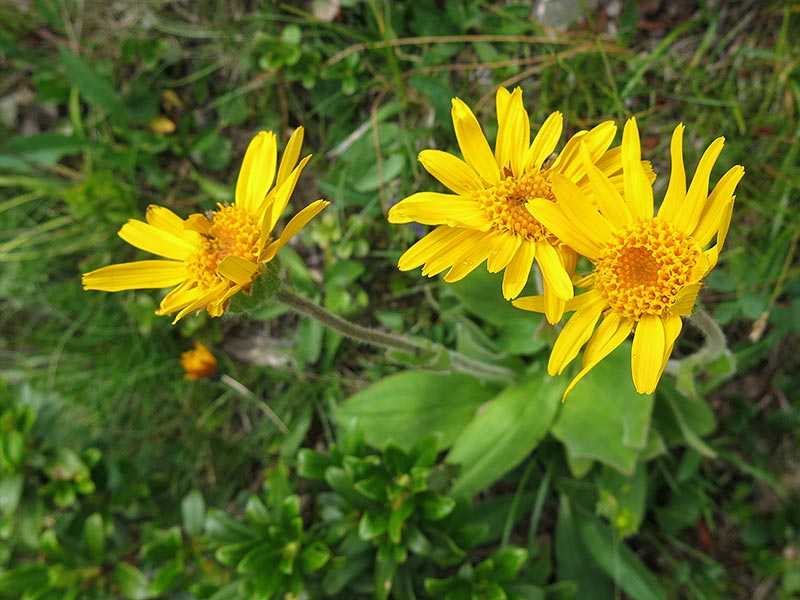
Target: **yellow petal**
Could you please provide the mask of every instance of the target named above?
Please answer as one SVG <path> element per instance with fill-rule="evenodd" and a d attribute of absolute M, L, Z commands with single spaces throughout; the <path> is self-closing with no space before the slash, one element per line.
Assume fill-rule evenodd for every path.
<path fill-rule="evenodd" d="M 310 155 L 303 158 L 276 190 L 271 202 L 267 201 L 256 206 L 253 214 L 262 221 L 262 238 L 266 239 L 275 227 L 282 214 L 285 210 L 292 195 L 300 175 L 311 157 Z"/>
<path fill-rule="evenodd" d="M 581 348 L 589 339 L 592 335 L 595 325 L 607 303 L 605 299 L 596 294 L 583 306 L 574 313 L 567 322 L 558 337 L 553 347 L 548 363 L 548 372 L 552 375 L 560 374 L 564 369 L 577 355 Z"/>
<path fill-rule="evenodd" d="M 633 223 L 633 217 L 622 197 L 608 178 L 604 175 L 602 171 L 592 164 L 588 148 L 582 144 L 581 149 L 581 154 L 585 170 L 592 187 L 592 198 L 596 203 L 601 212 L 613 225 L 617 230 Z"/>
<path fill-rule="evenodd" d="M 719 181 L 710 195 L 692 235 L 700 247 L 705 247 L 718 232 L 721 226 L 723 217 L 730 212 L 728 206 L 732 204 L 733 194 L 736 186 L 744 175 L 744 168 L 737 165 L 728 170 Z"/>
<path fill-rule="evenodd" d="M 545 286 L 543 295 L 545 302 L 544 313 L 547 321 L 552 325 L 558 323 L 561 319 L 565 311 L 566 301 L 556 295 L 550 286 Z"/>
<path fill-rule="evenodd" d="M 651 185 L 641 163 L 641 149 L 639 136 L 635 118 L 631 117 L 626 123 L 623 131 L 622 150 L 622 155 L 624 186 L 624 198 L 630 210 L 635 217 L 641 219 L 649 219 L 653 217 L 653 193 Z"/>
<path fill-rule="evenodd" d="M 527 296 L 514 299 L 512 302 L 513 306 L 523 310 L 540 313 L 545 313 L 545 301 L 544 296 Z"/>
<path fill-rule="evenodd" d="M 198 290 L 201 294 L 179 311 L 172 323 L 173 325 L 189 313 L 205 308 L 210 304 L 221 297 L 229 287 L 228 283 L 222 283 L 206 291 L 202 288 Z M 216 317 L 221 316 L 222 312 L 218 310 L 213 310 L 209 314 Z"/>
<path fill-rule="evenodd" d="M 575 184 L 560 174 L 553 174 L 553 189 L 558 204 L 567 220 L 559 224 L 563 230 L 564 223 L 569 224 L 571 230 L 578 230 L 583 237 L 588 237 L 599 248 L 609 240 L 613 232 L 613 228 L 610 221 L 598 212 L 589 199 L 584 196 Z M 552 229 L 547 225 L 548 229 L 563 241 L 571 245 L 567 240 L 559 235 L 559 230 Z M 597 255 L 585 255 L 590 259 Z M 581 251 L 573 246 L 575 250 Z"/>
<path fill-rule="evenodd" d="M 184 230 L 207 235 L 208 235 L 213 224 L 205 215 L 196 213 L 189 216 L 184 223 Z"/>
<path fill-rule="evenodd" d="M 681 289 L 676 296 L 676 299 L 672 306 L 669 308 L 669 312 L 675 315 L 684 316 L 690 316 L 695 305 L 696 299 L 699 292 L 703 285 L 699 283 L 695 283 L 686 286 Z"/>
<path fill-rule="evenodd" d="M 177 236 L 182 237 L 184 234 L 184 220 L 169 209 L 165 207 L 156 205 L 149 205 L 146 210 L 146 219 L 148 223 L 163 230 L 170 232 Z"/>
<path fill-rule="evenodd" d="M 460 195 L 469 195 L 474 191 L 482 188 L 483 184 L 478 174 L 465 162 L 453 155 L 439 150 L 423 150 L 419 155 L 419 161 L 428 172 L 449 189 Z"/>
<path fill-rule="evenodd" d="M 440 226 L 430 232 L 405 251 L 398 261 L 398 270 L 405 271 L 413 269 L 423 264 L 441 252 L 442 249 L 446 247 L 449 241 L 463 230 L 446 226 Z"/>
<path fill-rule="evenodd" d="M 545 285 L 545 292 L 549 287 L 556 296 L 565 301 L 571 299 L 574 294 L 573 286 L 570 278 L 565 269 L 562 261 L 557 250 L 549 243 L 545 241 L 536 242 L 536 260 L 541 269 Z"/>
<path fill-rule="evenodd" d="M 205 288 L 200 288 L 195 280 L 182 282 L 166 294 L 162 300 L 159 307 L 156 311 L 156 314 L 161 315 L 171 314 L 181 309 L 200 295 L 205 293 Z"/>
<path fill-rule="evenodd" d="M 272 183 L 275 173 L 277 157 L 277 149 L 275 133 L 262 131 L 258 133 L 248 145 L 238 177 L 235 193 L 235 204 L 243 207 L 247 212 L 254 214 L 266 195 Z"/>
<path fill-rule="evenodd" d="M 576 183 L 584 174 L 583 162 L 580 156 L 580 145 L 586 144 L 593 163 L 599 160 L 607 150 L 614 138 L 617 128 L 613 121 L 607 121 L 598 125 L 589 131 L 578 132 L 569 140 L 551 168 L 554 172 L 558 172 Z"/>
<path fill-rule="evenodd" d="M 706 150 L 701 158 L 694 176 L 687 192 L 685 200 L 676 214 L 673 223 L 679 231 L 689 234 L 694 231 L 708 199 L 708 190 L 710 173 L 724 145 L 724 138 L 720 136 Z"/>
<path fill-rule="evenodd" d="M 561 135 L 563 126 L 563 114 L 557 111 L 550 114 L 537 133 L 525 156 L 525 167 L 530 170 L 536 170 L 540 169 L 544 163 L 552 154 L 555 150 Z"/>
<path fill-rule="evenodd" d="M 565 311 L 575 311 L 580 310 L 592 303 L 596 302 L 598 298 L 602 298 L 596 290 L 592 289 L 584 293 L 574 296 L 571 300 L 567 301 Z"/>
<path fill-rule="evenodd" d="M 605 316 L 587 345 L 583 358 L 583 365 L 581 370 L 572 380 L 566 389 L 562 397 L 562 403 L 582 378 L 603 359 L 624 342 L 633 327 L 633 322 L 613 312 Z"/>
<path fill-rule="evenodd" d="M 514 257 L 505 268 L 502 286 L 502 292 L 505 299 L 510 300 L 519 295 L 529 279 L 535 255 L 536 247 L 534 241 L 523 240 L 520 245 Z"/>
<path fill-rule="evenodd" d="M 169 287 L 176 285 L 183 281 L 187 275 L 185 263 L 176 261 L 147 260 L 138 262 L 122 263 L 104 267 L 82 275 L 82 282 L 85 290 L 96 290 L 112 292 L 137 289 L 157 289 Z"/>
<path fill-rule="evenodd" d="M 171 259 L 184 260 L 198 248 L 187 240 L 183 237 L 184 233 L 180 236 L 147 223 L 136 220 L 129 220 L 118 232 L 119 237 L 131 245 L 156 255 Z"/>
<path fill-rule="evenodd" d="M 599 256 L 601 249 L 599 244 L 589 237 L 568 219 L 560 205 L 544 199 L 534 199 L 526 203 L 526 207 L 534 217 L 561 241 L 581 254 L 591 259 Z"/>
<path fill-rule="evenodd" d="M 320 199 L 310 204 L 293 216 L 284 228 L 279 238 L 271 243 L 260 258 L 261 262 L 267 262 L 273 259 L 277 252 L 311 220 L 331 203 L 325 200 Z"/>
<path fill-rule="evenodd" d="M 621 146 L 617 146 L 606 151 L 600 158 L 595 161 L 594 166 L 598 169 L 605 175 L 610 178 L 617 174 L 621 175 L 622 171 Z M 625 190 L 621 187 L 617 189 L 621 194 Z"/>
<path fill-rule="evenodd" d="M 634 385 L 638 393 L 643 394 L 653 393 L 657 385 L 661 371 L 661 365 L 666 345 L 664 325 L 661 317 L 653 315 L 644 315 L 636 326 L 632 347 L 631 366 Z"/>
<path fill-rule="evenodd" d="M 274 187 L 280 187 L 286 180 L 296 165 L 299 158 L 304 136 L 304 128 L 300 125 L 292 134 L 286 145 L 281 159 L 276 182 Z"/>
<path fill-rule="evenodd" d="M 390 223 L 399 223 L 416 222 L 429 225 L 447 225 L 453 227 L 463 227 L 487 232 L 491 225 L 480 205 L 471 199 L 456 195 L 431 192 L 419 192 L 402 200 L 389 210 L 388 219 Z"/>
<path fill-rule="evenodd" d="M 217 265 L 216 272 L 223 277 L 240 285 L 246 285 L 252 282 L 254 276 L 259 269 L 259 265 L 255 263 L 234 255 L 229 255 L 222 259 Z"/>
<path fill-rule="evenodd" d="M 498 241 L 498 239 L 502 234 L 495 231 L 491 231 L 481 236 L 480 239 L 465 247 L 464 251 L 444 278 L 444 281 L 451 283 L 458 281 L 467 275 L 486 260 L 493 247 Z"/>
<path fill-rule="evenodd" d="M 463 255 L 471 245 L 478 243 L 486 234 L 469 229 L 455 228 L 457 234 L 449 238 L 446 243 L 441 245 L 438 253 L 425 263 L 421 273 L 424 276 L 432 277 L 438 274 L 444 270 L 458 263 Z"/>
<path fill-rule="evenodd" d="M 495 183 L 499 181 L 499 170 L 489 145 L 475 116 L 467 105 L 458 98 L 453 98 L 451 111 L 456 137 L 466 162 L 488 183 Z"/>
<path fill-rule="evenodd" d="M 680 317 L 676 315 L 667 315 L 663 322 L 665 331 L 665 350 L 662 359 L 661 368 L 659 374 L 659 380 L 665 368 L 673 350 L 675 341 L 682 328 L 682 321 Z"/>
<path fill-rule="evenodd" d="M 487 265 L 487 270 L 491 273 L 495 273 L 501 271 L 509 264 L 516 254 L 523 239 L 521 236 L 506 233 L 501 235 L 489 254 Z"/>
<path fill-rule="evenodd" d="M 509 96 L 507 90 L 499 88 L 496 99 L 498 126 L 495 154 L 496 163 L 499 167 L 504 168 L 510 165 L 513 174 L 517 176 L 522 174 L 525 166 L 524 161 L 530 138 L 530 123 L 528 115 L 524 108 L 522 98 L 522 90 L 518 87 Z"/>
<path fill-rule="evenodd" d="M 673 133 L 670 146 L 671 164 L 671 172 L 667 190 L 663 201 L 658 213 L 658 219 L 670 222 L 674 221 L 676 214 L 681 208 L 686 196 L 686 182 L 682 148 L 684 126 L 681 122 L 675 129 Z"/>
<path fill-rule="evenodd" d="M 717 242 L 707 251 L 702 256 L 704 263 L 698 263 L 698 267 L 702 266 L 704 268 L 700 269 L 698 277 L 702 279 L 716 266 L 719 254 L 724 244 L 728 231 L 734 203 L 732 199 L 722 210 L 722 217 L 721 215 L 719 230 L 717 234 Z"/>

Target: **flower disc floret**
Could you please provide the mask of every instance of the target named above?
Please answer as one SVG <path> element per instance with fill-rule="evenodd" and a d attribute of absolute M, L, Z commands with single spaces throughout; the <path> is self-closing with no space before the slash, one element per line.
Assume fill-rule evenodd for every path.
<path fill-rule="evenodd" d="M 555 199 L 549 183 L 541 171 L 537 171 L 529 173 L 524 173 L 518 177 L 508 174 L 497 184 L 475 191 L 474 196 L 495 230 L 512 234 L 533 241 L 547 240 L 556 244 L 556 240 L 541 223 L 534 218 L 525 206 L 527 202 L 535 198 Z"/>
<path fill-rule="evenodd" d="M 260 230 L 254 218 L 236 204 L 225 206 L 219 204 L 218 209 L 209 215 L 210 226 L 207 233 L 202 233 L 196 253 L 187 260 L 187 272 L 201 285 L 211 287 L 221 282 L 223 278 L 217 271 L 218 264 L 228 256 L 236 256 L 257 265 L 260 248 Z"/>
<path fill-rule="evenodd" d="M 700 251 L 693 239 L 681 232 L 676 231 L 671 223 L 654 219 L 648 219 L 614 233 L 595 264 L 595 288 L 614 311 L 626 318 L 638 321 L 645 315 L 665 316 L 676 300 L 679 292 L 687 285 L 697 264 Z"/>

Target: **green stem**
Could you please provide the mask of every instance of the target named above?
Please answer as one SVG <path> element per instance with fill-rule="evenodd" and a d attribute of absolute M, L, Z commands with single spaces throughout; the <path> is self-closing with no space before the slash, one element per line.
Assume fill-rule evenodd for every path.
<path fill-rule="evenodd" d="M 358 325 L 334 314 L 311 301 L 281 287 L 275 293 L 274 297 L 298 313 L 316 320 L 341 335 L 360 342 L 378 347 L 398 350 L 416 355 L 428 354 L 441 347 L 428 341 L 420 342 L 405 336 L 384 332 Z M 507 368 L 489 364 L 471 358 L 452 350 L 442 349 L 448 354 L 450 367 L 454 370 L 471 374 L 487 379 L 509 381 L 515 378 L 514 372 Z"/>
<path fill-rule="evenodd" d="M 694 354 L 696 361 L 701 364 L 707 364 L 716 360 L 721 357 L 727 348 L 727 344 L 725 336 L 722 330 L 710 314 L 705 310 L 703 306 L 698 304 L 689 321 L 702 332 L 705 338 L 705 346 Z"/>
<path fill-rule="evenodd" d="M 727 349 L 727 343 L 724 333 L 714 319 L 702 305 L 698 304 L 688 320 L 703 334 L 705 341 L 704 346 L 693 354 L 681 359 L 668 361 L 665 371 L 673 375 L 677 375 L 682 362 L 689 361 L 694 365 L 703 365 L 711 363 L 720 358 Z"/>

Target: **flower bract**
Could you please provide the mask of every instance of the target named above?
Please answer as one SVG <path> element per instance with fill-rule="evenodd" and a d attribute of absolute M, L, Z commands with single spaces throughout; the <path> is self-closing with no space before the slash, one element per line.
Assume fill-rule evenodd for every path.
<path fill-rule="evenodd" d="M 133 246 L 159 256 L 164 260 L 148 260 L 110 265 L 82 275 L 85 290 L 114 291 L 174 287 L 163 299 L 156 314 L 176 314 L 174 323 L 193 311 L 204 309 L 213 317 L 222 316 L 230 297 L 243 290 L 247 291 L 264 264 L 272 260 L 284 245 L 330 203 L 324 200 L 316 200 L 289 220 L 279 237 L 272 235 L 278 220 L 286 208 L 302 171 L 311 155 L 298 162 L 304 130 L 300 127 L 291 135 L 278 167 L 276 135 L 262 131 L 249 143 L 237 181 L 234 202 L 229 205 L 219 205 L 207 214 L 193 214 L 184 220 L 166 207 L 150 205 L 146 213 L 146 222 L 131 220 L 120 229 L 119 236 Z"/>
<path fill-rule="evenodd" d="M 633 382 L 638 393 L 653 393 L 662 374 L 682 326 L 681 317 L 691 314 L 702 280 L 714 267 L 728 231 L 734 200 L 734 190 L 744 173 L 742 166 L 734 166 L 724 174 L 709 195 L 710 173 L 723 147 L 724 139 L 719 137 L 705 150 L 687 190 L 682 151 L 683 124 L 675 128 L 671 142 L 671 174 L 665 197 L 655 217 L 653 191 L 640 159 L 640 141 L 635 118 L 625 124 L 622 143 L 623 189 L 621 194 L 603 173 L 592 164 L 588 147 L 580 148 L 592 190 L 591 200 L 568 178 L 556 174 L 553 183 L 557 203 L 536 199 L 527 204 L 533 215 L 557 236 L 593 263 L 594 271 L 580 283 L 589 290 L 567 302 L 566 311 L 576 311 L 565 325 L 554 345 L 547 367 L 551 375 L 560 374 L 584 346 L 583 367 L 565 390 L 565 398 L 582 377 L 633 333 L 631 364 Z M 539 296 L 518 298 L 513 305 L 523 309 L 544 312 L 545 300 Z"/>
<path fill-rule="evenodd" d="M 502 290 L 505 299 L 517 298 L 529 279 L 535 260 L 543 275 L 547 319 L 554 323 L 562 316 L 566 301 L 574 296 L 572 281 L 577 255 L 525 207 L 532 199 L 553 203 L 553 177 L 560 176 L 582 187 L 588 184 L 585 167 L 579 149 L 585 147 L 592 165 L 610 177 L 618 175 L 621 169 L 619 149 L 609 150 L 617 128 L 610 120 L 587 131 L 580 131 L 569 140 L 556 158 L 552 158 L 562 132 L 562 114 L 556 111 L 549 116 L 531 141 L 530 117 L 523 105 L 522 90 L 518 88 L 512 92 L 500 87 L 496 95 L 498 130 L 493 152 L 473 112 L 458 98 L 452 99 L 452 117 L 456 136 L 463 158 L 438 150 L 423 150 L 418 157 L 422 166 L 453 193 L 420 192 L 403 199 L 389 211 L 388 218 L 391 223 L 416 222 L 436 227 L 401 255 L 398 265 L 401 270 L 410 270 L 423 265 L 422 275 L 433 276 L 447 270 L 445 282 L 457 282 L 485 261 L 490 272 L 504 271 Z"/>

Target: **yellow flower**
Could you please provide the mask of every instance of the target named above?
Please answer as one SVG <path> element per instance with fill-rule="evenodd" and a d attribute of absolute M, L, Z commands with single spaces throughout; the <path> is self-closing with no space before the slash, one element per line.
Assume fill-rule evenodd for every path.
<path fill-rule="evenodd" d="M 195 348 L 182 353 L 180 362 L 183 367 L 185 372 L 183 378 L 191 380 L 212 376 L 216 370 L 217 361 L 212 353 L 205 345 L 200 342 L 195 342 Z"/>
<path fill-rule="evenodd" d="M 310 154 L 298 162 L 304 130 L 301 126 L 291 135 L 278 168 L 276 135 L 271 132 L 260 132 L 248 146 L 236 185 L 234 204 L 220 205 L 207 215 L 195 214 L 184 220 L 165 207 L 150 205 L 146 213 L 146 222 L 131 220 L 120 229 L 119 236 L 129 244 L 167 259 L 138 261 L 107 266 L 83 275 L 84 289 L 107 291 L 176 287 L 165 296 L 156 312 L 160 315 L 177 313 L 173 324 L 192 311 L 206 309 L 213 318 L 222 315 L 230 298 L 241 290 L 247 291 L 264 264 L 272 260 L 280 249 L 330 202 L 317 200 L 292 217 L 277 239 L 271 234 L 287 205 Z"/>
<path fill-rule="evenodd" d="M 554 111 L 545 121 L 531 143 L 529 116 L 523 105 L 521 88 L 517 88 L 511 93 L 501 87 L 496 94 L 498 131 L 493 154 L 476 118 L 468 106 L 458 98 L 452 99 L 452 116 L 455 132 L 464 160 L 440 150 L 423 150 L 418 158 L 426 170 L 455 194 L 420 192 L 403 199 L 389 211 L 388 220 L 393 223 L 415 222 L 438 226 L 407 250 L 400 258 L 398 267 L 405 271 L 423 265 L 422 275 L 433 276 L 449 268 L 444 280 L 451 283 L 460 280 L 485 261 L 490 272 L 504 271 L 502 290 L 506 300 L 517 297 L 529 279 L 534 259 L 542 271 L 548 320 L 555 323 L 563 313 L 565 301 L 573 297 L 572 275 L 577 258 L 576 254 L 563 244 L 526 209 L 526 203 L 535 198 L 553 202 L 552 180 L 557 173 L 582 186 L 588 183 L 579 150 L 584 143 L 594 164 L 610 177 L 621 170 L 619 149 L 607 151 L 616 133 L 616 127 L 610 120 L 588 131 L 581 131 L 571 138 L 557 158 L 550 160 L 562 133 L 562 114 Z"/>
<path fill-rule="evenodd" d="M 593 193 L 591 201 L 567 178 L 559 175 L 554 178 L 555 203 L 535 199 L 528 204 L 532 214 L 559 237 L 594 264 L 594 271 L 579 285 L 590 290 L 568 301 L 566 310 L 575 312 L 563 328 L 552 350 L 548 366 L 551 375 L 560 374 L 586 343 L 582 369 L 565 390 L 564 399 L 583 376 L 617 347 L 634 331 L 631 359 L 632 378 L 638 393 L 653 393 L 682 327 L 681 317 L 691 314 L 702 280 L 714 267 L 728 231 L 734 200 L 734 190 L 744 173 L 742 166 L 733 166 L 708 194 L 710 173 L 723 147 L 724 139 L 719 137 L 705 151 L 687 191 L 682 152 L 683 125 L 676 126 L 671 141 L 671 176 L 664 199 L 655 218 L 652 188 L 640 160 L 640 141 L 635 119 L 630 119 L 625 125 L 622 144 L 624 190 L 622 196 L 601 172 L 593 166 L 587 149 L 581 148 Z M 513 302 L 516 307 L 543 313 L 545 303 L 541 297 L 524 297 Z M 715 236 L 715 244 L 704 251 Z"/>

